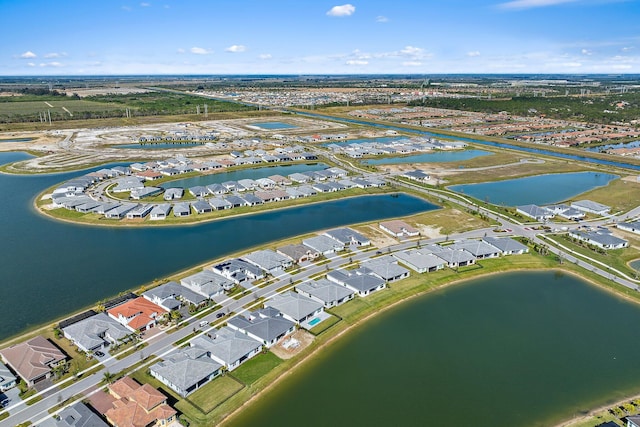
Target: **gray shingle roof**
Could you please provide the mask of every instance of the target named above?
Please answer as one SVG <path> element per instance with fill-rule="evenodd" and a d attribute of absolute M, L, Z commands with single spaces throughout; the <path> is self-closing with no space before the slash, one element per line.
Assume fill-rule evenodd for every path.
<path fill-rule="evenodd" d="M 217 332 L 215 337 L 211 338 L 201 335 L 191 341 L 191 346 L 201 348 L 209 352 L 212 358 L 223 363 L 227 366 L 232 364 L 244 356 L 260 348 L 263 344 L 236 330 L 224 327 Z"/>
<path fill-rule="evenodd" d="M 292 318 L 298 321 L 308 316 L 323 307 L 323 305 L 309 298 L 293 292 L 285 292 L 285 293 L 277 295 L 265 302 L 265 307 L 272 307 L 278 310 Z"/>
<path fill-rule="evenodd" d="M 206 378 L 210 376 L 220 369 L 222 365 L 208 357 L 205 350 L 192 347 L 168 357 L 164 360 L 155 364 L 150 367 L 151 371 L 164 378 L 184 392 Z"/>
<path fill-rule="evenodd" d="M 106 333 L 114 340 L 121 339 L 132 333 L 131 331 L 104 313 L 103 312 L 66 327 L 62 330 L 66 335 L 72 338 L 77 344 L 85 349 L 90 350 L 109 342 L 104 337 Z"/>
<path fill-rule="evenodd" d="M 345 287 L 332 282 L 326 279 L 322 279 L 315 281 L 302 283 L 296 286 L 296 290 L 309 294 L 325 302 L 326 305 L 343 299 L 353 294 L 354 292 Z"/>

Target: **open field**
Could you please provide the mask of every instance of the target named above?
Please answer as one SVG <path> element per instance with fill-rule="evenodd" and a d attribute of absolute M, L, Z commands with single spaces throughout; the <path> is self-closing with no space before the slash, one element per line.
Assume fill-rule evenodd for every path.
<path fill-rule="evenodd" d="M 593 200 L 611 207 L 611 212 L 625 212 L 638 206 L 640 199 L 640 182 L 621 179 L 612 180 L 607 186 L 592 190 L 580 196 L 583 199 Z"/>

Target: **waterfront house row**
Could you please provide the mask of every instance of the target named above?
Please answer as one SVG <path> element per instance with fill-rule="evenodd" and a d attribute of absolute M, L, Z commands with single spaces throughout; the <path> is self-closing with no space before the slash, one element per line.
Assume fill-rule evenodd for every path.
<path fill-rule="evenodd" d="M 480 240 L 463 240 L 450 245 L 429 245 L 416 249 L 410 249 L 394 253 L 393 256 L 400 262 L 418 273 L 425 273 L 437 271 L 446 267 L 455 268 L 473 264 L 480 259 L 496 258 L 502 255 L 514 255 L 527 253 L 528 249 L 526 245 L 508 237 L 493 237 L 487 236 Z"/>
<path fill-rule="evenodd" d="M 82 213 L 95 213 L 110 219 L 136 219 L 165 220 L 173 210 L 174 217 L 185 217 L 194 214 L 205 214 L 213 211 L 256 206 L 261 204 L 309 197 L 322 193 L 341 191 L 353 188 L 377 187 L 385 185 L 384 181 L 372 178 L 360 178 L 346 179 L 346 171 L 339 168 L 330 168 L 323 170 L 292 174 L 287 178 L 277 175 L 256 180 L 247 179 L 187 188 L 189 193 L 198 199 L 190 202 L 181 200 L 186 190 L 182 188 L 146 186 L 146 182 L 162 177 L 159 173 L 148 168 L 134 176 L 126 175 L 131 169 L 113 169 L 104 170 L 71 180 L 61 185 L 53 191 L 51 198 L 53 207 L 70 209 Z M 107 199 L 95 185 L 106 179 L 113 179 L 113 186 L 102 182 L 101 187 L 107 187 L 116 197 Z M 162 194 L 166 203 L 144 203 L 144 199 Z M 124 201 L 121 195 L 127 193 L 135 202 Z M 131 168 L 144 168 L 142 164 L 132 164 Z"/>

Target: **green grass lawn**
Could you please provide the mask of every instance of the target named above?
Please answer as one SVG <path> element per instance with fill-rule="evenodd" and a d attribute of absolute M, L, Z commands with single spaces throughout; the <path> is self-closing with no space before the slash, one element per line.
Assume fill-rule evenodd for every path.
<path fill-rule="evenodd" d="M 258 355 L 243 363 L 242 365 L 232 372 L 232 375 L 240 381 L 247 385 L 251 385 L 252 384 L 281 363 L 283 363 L 281 359 L 271 352 L 267 352 Z"/>
<path fill-rule="evenodd" d="M 210 412 L 223 402 L 243 388 L 245 386 L 229 375 L 224 375 L 217 378 L 202 387 L 187 397 L 187 399 L 179 401 L 176 405 L 176 409 L 185 414 L 189 418 L 193 418 L 197 419 Z M 194 413 L 193 409 L 197 409 L 202 415 Z M 190 402 L 194 405 L 189 405 Z"/>
<path fill-rule="evenodd" d="M 311 333 L 316 336 L 328 330 L 334 325 L 340 321 L 341 320 L 337 317 L 332 315 L 332 316 L 324 320 L 320 323 L 308 331 Z"/>

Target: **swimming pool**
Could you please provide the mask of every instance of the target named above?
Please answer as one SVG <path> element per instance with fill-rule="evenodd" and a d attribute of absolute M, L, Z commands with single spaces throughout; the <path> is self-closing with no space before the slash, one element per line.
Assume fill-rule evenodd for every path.
<path fill-rule="evenodd" d="M 311 319 L 308 323 L 310 326 L 314 326 L 322 320 L 316 316 L 315 318 Z"/>

